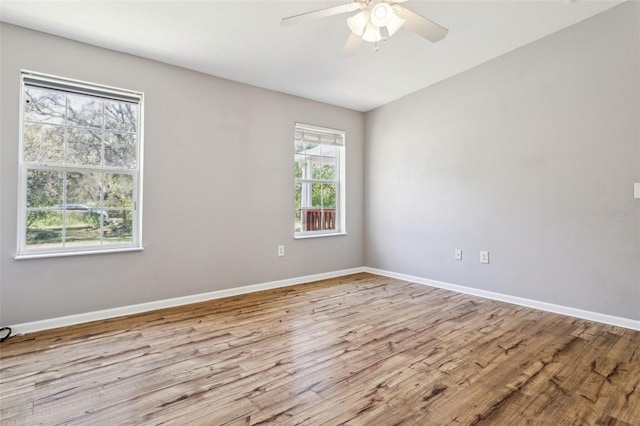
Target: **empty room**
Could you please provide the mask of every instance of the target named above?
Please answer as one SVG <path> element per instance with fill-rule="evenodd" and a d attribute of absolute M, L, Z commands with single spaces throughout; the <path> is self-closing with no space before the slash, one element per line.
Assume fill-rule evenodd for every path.
<path fill-rule="evenodd" d="M 40 1 L 0 0 L 0 425 L 640 425 L 640 0 L 310 0 Z"/>

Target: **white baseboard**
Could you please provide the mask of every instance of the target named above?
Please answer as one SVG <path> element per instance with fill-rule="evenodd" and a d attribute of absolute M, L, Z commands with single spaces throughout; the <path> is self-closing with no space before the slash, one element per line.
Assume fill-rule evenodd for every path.
<path fill-rule="evenodd" d="M 489 299 L 496 300 L 546 311 L 640 331 L 640 321 L 593 312 L 489 291 L 383 270 L 367 267 L 355 268 L 305 276 L 215 291 L 211 292 L 109 309 L 31 322 L 11 325 L 13 334 L 22 334 L 122 316 L 129 315 L 227 297 L 306 283 L 364 272 L 454 291 Z"/>
<path fill-rule="evenodd" d="M 501 301 L 518 305 L 537 309 L 592 321 L 616 326 L 640 331 L 640 321 L 627 318 L 619 317 L 550 303 L 503 294 L 459 285 L 417 277 L 373 268 L 365 267 L 364 271 L 370 273 L 389 277 L 411 282 L 430 286 L 454 291 L 489 299 Z"/>
<path fill-rule="evenodd" d="M 311 275 L 233 288 L 157 301 L 73 315 L 13 325 L 10 326 L 13 334 L 22 334 L 56 328 L 140 313 L 166 308 L 255 292 L 306 283 L 364 272 L 364 267 L 355 268 Z"/>

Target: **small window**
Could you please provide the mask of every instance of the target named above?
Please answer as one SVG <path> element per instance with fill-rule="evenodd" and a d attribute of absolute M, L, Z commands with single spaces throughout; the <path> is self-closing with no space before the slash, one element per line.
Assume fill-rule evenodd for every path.
<path fill-rule="evenodd" d="M 19 209 L 18 256 L 79 253 L 141 248 L 141 187 L 142 105 L 143 95 L 139 93 L 30 72 L 23 72 L 19 172 Z"/>
<path fill-rule="evenodd" d="M 295 237 L 345 233 L 344 196 L 345 154 L 345 132 L 337 130 L 296 123 L 295 128 L 295 151 L 294 155 L 295 169 Z"/>

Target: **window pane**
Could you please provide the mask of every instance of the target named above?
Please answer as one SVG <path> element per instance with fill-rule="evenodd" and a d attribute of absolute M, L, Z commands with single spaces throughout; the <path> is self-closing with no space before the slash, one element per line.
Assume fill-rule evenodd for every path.
<path fill-rule="evenodd" d="M 308 179 L 313 178 L 313 173 L 315 160 L 316 156 L 320 153 L 321 149 L 320 145 L 313 144 L 309 143 L 304 143 L 305 164 L 303 171 L 303 177 Z"/>
<path fill-rule="evenodd" d="M 136 132 L 137 130 L 138 105 L 124 102 L 107 101 L 105 104 L 105 129 L 123 132 Z"/>
<path fill-rule="evenodd" d="M 312 171 L 312 179 L 323 179 L 322 174 L 322 158 L 318 156 L 319 157 L 312 157 L 311 163 Z"/>
<path fill-rule="evenodd" d="M 322 191 L 323 207 L 326 208 L 335 209 L 336 205 L 336 184 L 322 184 Z"/>
<path fill-rule="evenodd" d="M 301 209 L 297 208 L 296 210 L 295 208 L 295 215 L 294 228 L 295 232 L 301 232 L 302 230 L 302 213 Z"/>
<path fill-rule="evenodd" d="M 297 208 L 305 205 L 303 198 L 304 195 L 303 186 L 308 186 L 308 184 L 296 183 L 295 186 L 295 207 Z"/>
<path fill-rule="evenodd" d="M 65 124 L 66 98 L 64 94 L 58 91 L 29 87 L 25 87 L 25 94 L 24 119 L 27 121 L 34 121 L 42 123 L 61 124 Z"/>
<path fill-rule="evenodd" d="M 69 209 L 65 211 L 66 218 L 65 219 L 65 247 L 75 246 L 100 245 L 100 237 L 101 215 L 91 210 L 81 210 Z"/>
<path fill-rule="evenodd" d="M 132 218 L 133 212 L 131 211 L 120 210 L 116 211 L 111 210 L 109 213 L 109 220 L 105 224 L 103 239 L 104 244 L 129 244 L 133 243 L 133 231 L 132 233 L 133 223 Z"/>
<path fill-rule="evenodd" d="M 311 206 L 317 208 L 321 208 L 324 206 L 323 199 L 323 192 L 324 194 L 323 188 L 324 184 L 312 184 L 312 202 Z"/>
<path fill-rule="evenodd" d="M 32 211 L 27 213 L 26 224 L 26 246 L 31 249 L 38 248 L 53 248 L 62 246 L 62 212 L 44 211 Z"/>
<path fill-rule="evenodd" d="M 27 171 L 27 194 L 26 199 L 28 208 L 40 208 L 53 207 L 62 204 L 62 172 L 31 169 Z"/>
<path fill-rule="evenodd" d="M 295 188 L 295 232 L 300 232 L 302 229 L 302 213 L 301 209 L 302 203 L 301 205 L 302 199 L 302 191 L 303 183 L 296 183 Z"/>
<path fill-rule="evenodd" d="M 317 147 L 317 155 L 312 156 L 312 178 L 322 180 L 333 180 L 336 178 L 335 167 L 336 163 L 335 152 L 335 147 L 323 145 Z"/>
<path fill-rule="evenodd" d="M 101 131 L 94 129 L 68 128 L 67 153 L 67 164 L 78 165 L 86 165 L 99 166 L 101 163 Z"/>
<path fill-rule="evenodd" d="M 118 208 L 134 208 L 133 197 L 133 176 L 126 174 L 105 174 L 105 182 L 104 205 L 105 207 Z"/>
<path fill-rule="evenodd" d="M 296 155 L 295 158 L 294 168 L 295 167 L 294 175 L 296 179 L 304 177 L 303 176 L 304 160 L 304 156 L 300 156 Z"/>
<path fill-rule="evenodd" d="M 46 163 L 50 164 L 53 163 L 62 164 L 64 161 L 64 128 L 52 125 L 40 124 L 33 123 L 31 124 L 25 124 L 23 132 L 24 154 L 24 161 L 29 162 Z"/>
<path fill-rule="evenodd" d="M 336 170 L 337 164 L 337 147 L 335 146 L 324 145 L 322 148 L 322 173 L 321 171 L 322 179 L 327 180 L 336 180 L 337 178 Z"/>
<path fill-rule="evenodd" d="M 328 159 L 335 159 L 337 155 L 337 151 L 338 147 L 334 145 L 323 145 L 322 148 L 322 155 Z"/>
<path fill-rule="evenodd" d="M 67 120 L 68 125 L 87 127 L 102 128 L 103 108 L 103 99 L 86 96 L 70 94 L 66 96 L 68 101 Z"/>
<path fill-rule="evenodd" d="M 136 168 L 137 163 L 136 158 L 136 136 L 134 135 L 114 133 L 106 133 L 105 146 L 105 165 L 108 167 L 118 167 L 132 169 Z"/>
<path fill-rule="evenodd" d="M 67 210 L 82 210 L 87 211 L 90 209 L 98 214 L 100 206 L 100 197 L 102 182 L 102 173 L 78 172 L 67 172 L 66 175 L 66 198 Z"/>
<path fill-rule="evenodd" d="M 312 206 L 318 208 L 335 208 L 336 198 L 336 184 L 312 184 Z"/>
<path fill-rule="evenodd" d="M 333 163 L 326 163 L 322 165 L 321 173 L 322 179 L 327 180 L 337 180 L 336 167 Z"/>

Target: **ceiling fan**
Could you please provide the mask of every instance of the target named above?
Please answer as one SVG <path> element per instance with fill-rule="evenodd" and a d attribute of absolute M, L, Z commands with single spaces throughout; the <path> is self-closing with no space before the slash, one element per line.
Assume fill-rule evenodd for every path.
<path fill-rule="evenodd" d="M 344 57 L 354 56 L 364 41 L 376 43 L 394 35 L 400 28 L 404 27 L 431 42 L 436 42 L 444 38 L 449 33 L 447 29 L 432 21 L 398 4 L 408 0 L 355 0 L 350 3 L 288 17 L 281 20 L 281 25 L 285 26 L 307 21 L 355 11 L 360 11 L 346 20 L 351 32 L 342 52 Z"/>

